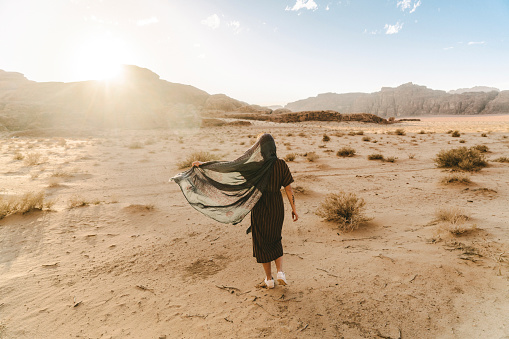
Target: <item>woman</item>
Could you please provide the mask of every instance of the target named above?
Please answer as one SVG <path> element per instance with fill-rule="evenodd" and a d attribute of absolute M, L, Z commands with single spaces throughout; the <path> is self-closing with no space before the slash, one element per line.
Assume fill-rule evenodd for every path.
<path fill-rule="evenodd" d="M 277 158 L 276 147 L 273 137 L 269 134 L 260 134 L 257 139 L 256 143 L 239 158 L 230 162 L 193 162 L 193 167 L 189 170 L 179 174 L 171 179 L 179 184 L 185 197 L 194 208 L 214 219 L 221 222 L 235 224 L 241 221 L 247 213 L 251 212 L 251 225 L 248 231 L 252 230 L 253 254 L 257 261 L 262 264 L 265 272 L 264 286 L 268 288 L 274 288 L 275 283 L 271 272 L 271 262 L 274 261 L 277 269 L 277 280 L 280 285 L 286 285 L 287 281 L 283 268 L 283 251 L 281 241 L 281 233 L 284 217 L 284 206 L 280 188 L 284 187 L 292 209 L 292 218 L 294 222 L 298 220 L 293 191 L 291 185 L 293 179 L 288 167 L 284 160 Z"/>

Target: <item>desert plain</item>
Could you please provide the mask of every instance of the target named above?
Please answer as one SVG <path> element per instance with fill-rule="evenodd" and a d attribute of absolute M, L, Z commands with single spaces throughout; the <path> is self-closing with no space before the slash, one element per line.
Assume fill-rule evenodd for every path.
<path fill-rule="evenodd" d="M 0 219 L 0 338 L 439 338 L 509 338 L 509 164 L 492 160 L 509 156 L 509 116 L 500 116 L 432 117 L 386 125 L 349 122 L 276 123 L 253 121 L 251 125 L 155 130 L 119 130 L 95 131 L 43 130 L 1 133 L 0 193 L 4 201 L 31 192 L 45 194 L 43 209 L 11 214 Z M 287 162 L 293 174 L 299 220 L 292 223 L 288 202 L 283 230 L 284 266 L 289 284 L 269 290 L 257 286 L 263 279 L 263 270 L 252 256 L 251 237 L 244 232 L 249 227 L 249 215 L 238 225 L 219 224 L 189 207 L 178 186 L 167 179 L 184 170 L 178 165 L 194 152 L 205 151 L 227 161 L 240 156 L 262 131 L 274 135 L 281 159 L 293 154 L 295 158 Z M 324 220 L 315 213 L 328 194 L 342 191 L 354 193 L 365 201 L 365 215 L 370 219 L 351 232 L 342 232 L 335 223 Z M 444 183 L 451 170 L 438 168 L 433 160 L 441 150 L 484 145 L 489 166 L 466 175 L 470 183 Z M 464 232 L 451 232 L 450 225 L 436 219 L 439 209 L 460 209 L 465 215 Z M 337 157 L 336 152 L 347 145 L 356 151 L 353 157 Z M 381 154 L 391 161 L 367 160 L 370 154 Z M 461 136 L 453 138 L 451 130 L 458 130 Z"/>

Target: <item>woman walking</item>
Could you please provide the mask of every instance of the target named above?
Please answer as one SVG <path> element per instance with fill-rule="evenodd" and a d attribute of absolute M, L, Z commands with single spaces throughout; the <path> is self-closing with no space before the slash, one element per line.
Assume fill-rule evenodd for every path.
<path fill-rule="evenodd" d="M 297 222 L 298 218 L 294 195 L 291 185 L 293 179 L 289 169 L 284 160 L 277 158 L 276 147 L 273 137 L 269 134 L 262 134 L 257 137 L 257 142 L 239 158 L 230 162 L 219 161 L 205 162 L 194 162 L 191 169 L 172 178 L 180 186 L 185 197 L 193 207 L 208 216 L 220 222 L 238 224 L 251 210 L 251 225 L 247 232 L 252 231 L 253 255 L 262 265 L 265 273 L 264 286 L 268 288 L 274 288 L 275 284 L 272 274 L 271 264 L 274 260 L 277 271 L 277 280 L 279 285 L 288 285 L 283 268 L 283 253 L 281 232 L 284 219 L 284 205 L 280 188 L 284 187 L 292 209 L 292 220 Z"/>

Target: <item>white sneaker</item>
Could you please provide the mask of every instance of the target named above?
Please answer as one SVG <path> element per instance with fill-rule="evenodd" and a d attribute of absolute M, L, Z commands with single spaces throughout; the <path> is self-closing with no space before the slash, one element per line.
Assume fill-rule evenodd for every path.
<path fill-rule="evenodd" d="M 274 280 L 272 277 L 270 280 L 267 280 L 267 278 L 265 278 L 264 283 L 265 283 L 265 287 L 269 289 L 273 289 L 275 285 Z"/>
<path fill-rule="evenodd" d="M 278 284 L 283 286 L 287 285 L 287 282 L 286 277 L 284 272 L 281 271 L 277 273 L 277 278 Z"/>

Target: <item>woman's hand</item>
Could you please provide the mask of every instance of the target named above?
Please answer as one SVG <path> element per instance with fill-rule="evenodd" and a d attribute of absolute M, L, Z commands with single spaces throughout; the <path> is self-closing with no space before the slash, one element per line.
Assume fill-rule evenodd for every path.
<path fill-rule="evenodd" d="M 199 161 L 194 161 L 192 164 L 193 168 L 194 166 L 198 167 L 204 163 Z"/>
<path fill-rule="evenodd" d="M 292 218 L 294 222 L 298 220 L 299 219 L 298 215 L 296 211 L 292 211 Z"/>

